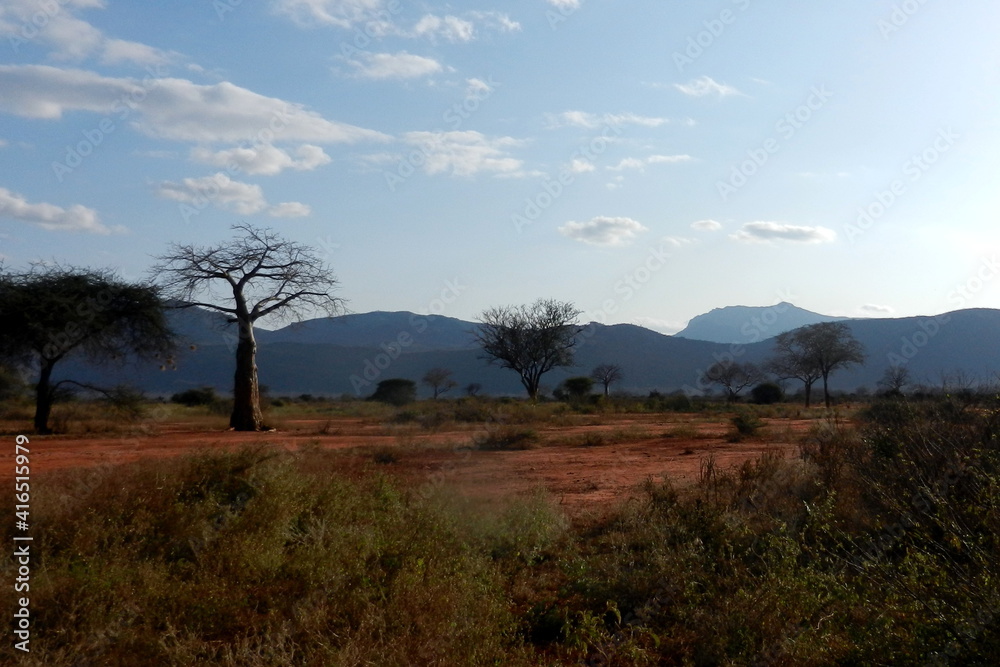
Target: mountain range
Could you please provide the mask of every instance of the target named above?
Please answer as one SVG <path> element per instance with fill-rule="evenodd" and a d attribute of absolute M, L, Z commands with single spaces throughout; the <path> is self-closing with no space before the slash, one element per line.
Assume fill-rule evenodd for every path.
<path fill-rule="evenodd" d="M 836 373 L 831 379 L 833 389 L 874 388 L 887 366 L 906 362 L 914 382 L 939 385 L 944 374 L 960 373 L 982 381 L 993 380 L 1000 369 L 1000 309 L 969 309 L 936 316 L 887 319 L 839 319 L 816 314 L 785 303 L 766 308 L 720 308 L 697 318 L 680 335 L 668 336 L 631 324 L 604 325 L 590 322 L 580 334 L 574 367 L 555 369 L 543 377 L 543 388 L 550 390 L 567 377 L 586 375 L 600 363 L 613 363 L 622 367 L 624 377 L 615 390 L 643 393 L 653 390 L 697 392 L 700 373 L 716 361 L 730 358 L 762 364 L 772 354 L 773 336 L 789 328 L 819 321 L 842 321 L 867 349 L 867 364 Z M 379 380 L 397 377 L 419 380 L 429 368 L 442 367 L 452 370 L 459 387 L 451 393 L 457 395 L 469 384 L 478 383 L 485 394 L 520 395 L 524 392 L 515 373 L 488 364 L 472 339 L 475 323 L 437 315 L 420 315 L 407 312 L 375 312 L 304 321 L 275 330 L 257 329 L 259 377 L 273 395 L 370 395 Z M 173 364 L 94 367 L 79 361 L 68 361 L 56 368 L 59 375 L 98 384 L 128 383 L 155 395 L 167 395 L 193 387 L 210 386 L 228 393 L 232 381 L 236 340 L 234 327 L 212 311 L 195 308 L 171 311 L 171 322 L 184 341 Z M 717 340 L 696 340 L 693 334 L 712 336 Z M 732 340 L 732 332 L 739 332 L 742 339 Z"/>

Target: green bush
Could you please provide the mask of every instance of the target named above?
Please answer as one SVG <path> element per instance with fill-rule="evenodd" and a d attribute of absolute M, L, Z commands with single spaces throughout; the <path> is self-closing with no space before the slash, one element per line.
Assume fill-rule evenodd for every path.
<path fill-rule="evenodd" d="M 751 398 L 754 404 L 769 405 L 781 402 L 784 398 L 784 392 L 780 385 L 772 382 L 767 382 L 756 385 L 751 391 Z"/>
<path fill-rule="evenodd" d="M 737 414 L 730 419 L 730 422 L 733 426 L 735 430 L 735 439 L 737 440 L 741 438 L 754 437 L 765 424 L 754 412 L 745 411 Z"/>
<path fill-rule="evenodd" d="M 203 387 L 196 389 L 191 389 L 181 392 L 173 394 L 170 399 L 171 402 L 183 405 L 188 407 L 203 406 L 210 406 L 217 402 L 219 398 L 212 387 Z"/>
<path fill-rule="evenodd" d="M 398 407 L 414 402 L 416 399 L 416 383 L 411 380 L 396 378 L 384 380 L 379 382 L 375 391 L 367 400 L 385 403 Z"/>

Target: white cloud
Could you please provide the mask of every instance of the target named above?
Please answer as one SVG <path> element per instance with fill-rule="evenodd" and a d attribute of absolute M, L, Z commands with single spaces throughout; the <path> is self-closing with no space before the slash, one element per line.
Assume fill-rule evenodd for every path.
<path fill-rule="evenodd" d="M 348 63 L 357 70 L 358 77 L 374 79 L 401 79 L 422 77 L 442 71 L 442 65 L 434 59 L 402 51 L 394 54 L 386 53 L 360 53 L 360 59 L 347 59 Z"/>
<path fill-rule="evenodd" d="M 268 136 L 285 141 L 307 141 L 331 143 L 389 139 L 386 135 L 351 125 L 328 120 L 300 105 L 261 95 L 228 82 L 200 86 L 188 80 L 172 78 L 156 79 L 144 85 L 135 79 L 106 77 L 89 71 L 34 65 L 20 66 L 0 65 L 0 110 L 31 118 L 58 119 L 64 112 L 85 111 L 118 116 L 129 110 L 134 126 L 150 136 L 171 140 L 202 143 L 234 143 L 254 139 L 267 143 Z"/>
<path fill-rule="evenodd" d="M 685 84 L 675 84 L 675 87 L 684 94 L 695 97 L 703 97 L 709 95 L 716 95 L 723 97 L 742 94 L 735 87 L 720 83 L 708 76 L 704 76 Z"/>
<path fill-rule="evenodd" d="M 697 221 L 691 224 L 691 228 L 696 230 L 714 232 L 722 229 L 721 223 L 710 219 Z"/>
<path fill-rule="evenodd" d="M 331 159 L 321 147 L 309 144 L 302 144 L 295 152 L 294 157 L 286 151 L 268 144 L 249 147 L 240 147 L 214 152 L 202 146 L 191 150 L 191 158 L 195 161 L 217 167 L 236 166 L 240 171 L 254 175 L 275 175 L 287 169 L 302 171 L 312 170 L 329 163 Z"/>
<path fill-rule="evenodd" d="M 819 243 L 828 243 L 836 240 L 836 233 L 832 230 L 820 226 L 812 227 L 792 225 L 774 222 L 752 222 L 746 224 L 736 233 L 729 237 L 735 240 L 746 243 L 777 241 L 814 244 Z"/>
<path fill-rule="evenodd" d="M 694 239 L 683 237 L 666 236 L 660 239 L 660 243 L 668 245 L 677 248 L 696 243 Z"/>
<path fill-rule="evenodd" d="M 894 308 L 888 306 L 873 304 L 866 304 L 860 308 L 863 312 L 876 315 L 887 315 L 895 312 Z"/>
<path fill-rule="evenodd" d="M 509 137 L 492 138 L 475 131 L 419 131 L 407 133 L 404 138 L 405 143 L 417 147 L 423 157 L 423 168 L 426 173 L 433 174 L 448 172 L 458 176 L 471 176 L 481 172 L 491 172 L 498 175 L 513 176 L 522 176 L 523 161 L 509 156 L 508 150 L 523 143 L 519 140 Z"/>
<path fill-rule="evenodd" d="M 493 11 L 470 11 L 461 16 L 426 13 L 410 28 L 402 27 L 393 15 L 399 13 L 398 3 L 381 0 L 275 0 L 273 4 L 278 13 L 286 15 L 301 26 L 325 25 L 343 29 L 354 29 L 363 25 L 363 32 L 370 37 L 383 37 L 390 35 L 411 38 L 443 39 L 452 42 L 468 42 L 477 38 L 477 25 L 488 29 L 508 32 L 520 30 L 522 26 L 504 13 Z"/>
<path fill-rule="evenodd" d="M 586 173 L 595 171 L 596 167 L 591 161 L 581 158 L 577 158 L 571 162 L 568 168 L 571 173 Z"/>
<path fill-rule="evenodd" d="M 269 207 L 268 214 L 273 217 L 286 218 L 299 217 L 303 217 L 311 215 L 311 209 L 308 205 L 297 202 L 287 202 Z"/>
<path fill-rule="evenodd" d="M 520 23 L 511 19 L 508 14 L 503 13 L 496 11 L 473 11 L 468 13 L 469 16 L 479 21 L 487 27 L 504 32 L 514 32 L 519 31 L 523 28 Z"/>
<path fill-rule="evenodd" d="M 447 15 L 443 17 L 430 14 L 425 14 L 413 28 L 414 35 L 420 37 L 428 37 L 434 39 L 439 37 L 451 42 L 470 42 L 475 36 L 475 25 L 470 21 L 451 15 Z"/>
<path fill-rule="evenodd" d="M 666 118 L 641 116 L 633 113 L 611 114 L 597 114 L 576 110 L 572 110 L 556 114 L 549 114 L 548 119 L 551 127 L 563 127 L 568 126 L 594 129 L 604 126 L 618 127 L 624 125 L 636 125 L 648 127 L 658 127 L 672 121 Z"/>
<path fill-rule="evenodd" d="M 309 206 L 295 202 L 287 202 L 272 206 L 267 202 L 259 185 L 255 185 L 233 180 L 224 173 L 220 172 L 213 175 L 200 178 L 186 178 L 180 183 L 168 181 L 159 184 L 155 191 L 159 197 L 176 201 L 200 208 L 207 202 L 220 209 L 230 211 L 242 215 L 251 215 L 266 213 L 273 217 L 295 217 L 310 214 Z"/>
<path fill-rule="evenodd" d="M 166 64 L 179 56 L 175 54 L 169 54 L 159 49 L 141 43 L 116 39 L 110 39 L 105 41 L 101 62 L 105 64 L 119 64 L 123 62 L 131 62 L 141 65 L 155 65 Z"/>
<path fill-rule="evenodd" d="M 322 24 L 345 28 L 350 28 L 363 21 L 376 19 L 379 11 L 385 6 L 384 0 L 276 0 L 273 5 L 277 11 L 288 16 L 298 23 L 304 25 Z"/>
<path fill-rule="evenodd" d="M 100 234 L 108 234 L 114 231 L 124 231 L 120 228 L 111 229 L 102 224 L 96 211 L 81 205 L 76 205 L 66 208 L 47 203 L 30 203 L 21 195 L 0 187 L 0 219 L 9 219 L 33 225 L 46 230 L 84 232 Z"/>
<path fill-rule="evenodd" d="M 105 37 L 103 32 L 88 22 L 74 15 L 78 11 L 86 9 L 102 9 L 106 6 L 104 0 L 62 0 L 47 2 L 36 0 L 5 0 L 0 6 L 0 37 L 5 38 L 16 52 L 23 42 L 32 41 L 52 48 L 51 57 L 56 60 L 81 60 L 98 55 L 103 63 L 114 64 L 129 62 L 141 65 L 159 64 L 169 62 L 177 56 L 144 44 Z"/>
<path fill-rule="evenodd" d="M 548 3 L 553 6 L 560 9 L 573 10 L 578 9 L 581 5 L 581 0 L 547 0 Z"/>
<path fill-rule="evenodd" d="M 558 228 L 558 231 L 569 238 L 593 245 L 604 246 L 622 246 L 632 241 L 637 234 L 648 230 L 644 225 L 630 218 L 598 216 L 586 222 L 579 222 L 571 221 Z"/>
<path fill-rule="evenodd" d="M 608 170 L 615 171 L 622 171 L 628 169 L 644 170 L 645 166 L 655 164 L 670 164 L 690 161 L 692 158 L 688 155 L 654 155 L 644 158 L 627 158 L 623 159 L 616 165 L 607 167 Z"/>
<path fill-rule="evenodd" d="M 470 78 L 466 80 L 466 96 L 469 97 L 482 98 L 493 92 L 493 87 L 486 82 L 478 78 Z"/>

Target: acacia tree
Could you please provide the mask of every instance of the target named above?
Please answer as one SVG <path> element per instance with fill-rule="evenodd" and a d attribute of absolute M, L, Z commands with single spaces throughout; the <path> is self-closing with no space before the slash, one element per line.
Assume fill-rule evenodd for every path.
<path fill-rule="evenodd" d="M 542 375 L 555 367 L 573 365 L 573 351 L 580 328 L 576 320 L 580 313 L 572 303 L 540 298 L 530 305 L 494 307 L 483 312 L 479 319 L 480 324 L 473 334 L 490 363 L 513 370 L 519 374 L 521 382 L 532 401 L 537 399 Z"/>
<path fill-rule="evenodd" d="M 440 394 L 444 393 L 457 386 L 457 382 L 452 378 L 452 371 L 446 368 L 436 367 L 427 371 L 423 377 L 422 382 L 431 388 L 433 393 L 433 399 L 437 399 Z"/>
<path fill-rule="evenodd" d="M 603 385 L 605 397 L 609 396 L 609 389 L 611 384 L 620 381 L 623 377 L 623 372 L 620 366 L 613 364 L 605 364 L 599 365 L 592 370 L 590 377 Z"/>
<path fill-rule="evenodd" d="M 737 402 L 740 392 L 747 387 L 760 381 L 764 378 L 764 373 L 755 365 L 751 363 L 741 363 L 733 361 L 723 361 L 713 364 L 702 376 L 702 383 L 719 385 L 726 391 L 727 403 Z"/>
<path fill-rule="evenodd" d="M 0 355 L 12 365 L 36 372 L 34 430 L 40 434 L 51 433 L 48 422 L 58 390 L 65 384 L 76 384 L 108 394 L 109 392 L 68 379 L 53 382 L 53 372 L 59 362 L 71 356 L 77 356 L 91 362 L 123 362 L 128 356 L 143 359 L 169 355 L 173 348 L 173 337 L 164 314 L 164 305 L 157 288 L 149 284 L 124 282 L 113 271 L 38 265 L 25 273 L 0 275 Z"/>
<path fill-rule="evenodd" d="M 789 331 L 778 335 L 775 339 L 774 346 L 775 355 L 767 363 L 767 369 L 781 380 L 794 379 L 802 381 L 804 385 L 805 407 L 810 407 L 812 387 L 822 376 L 809 350 L 796 335 L 796 331 Z"/>
<path fill-rule="evenodd" d="M 779 354 L 772 363 L 777 367 L 795 370 L 798 374 L 784 377 L 813 377 L 807 384 L 807 404 L 810 384 L 821 378 L 823 383 L 825 405 L 828 409 L 831 405 L 828 381 L 830 376 L 834 371 L 856 364 L 864 363 L 865 357 L 863 345 L 855 339 L 848 326 L 838 322 L 826 322 L 807 326 L 777 336 L 775 349 Z"/>
<path fill-rule="evenodd" d="M 330 293 L 338 284 L 329 266 L 309 247 L 281 237 L 274 231 L 242 224 L 231 227 L 237 234 L 233 239 L 208 248 L 174 243 L 153 270 L 167 294 L 181 302 L 180 307 L 200 307 L 224 313 L 239 328 L 233 393 L 234 403 L 230 421 L 231 428 L 238 431 L 253 431 L 265 429 L 260 404 L 254 325 L 260 318 L 270 315 L 286 320 L 317 312 L 333 315 L 342 311 L 343 301 Z M 225 296 L 219 294 L 217 288 L 221 288 Z"/>

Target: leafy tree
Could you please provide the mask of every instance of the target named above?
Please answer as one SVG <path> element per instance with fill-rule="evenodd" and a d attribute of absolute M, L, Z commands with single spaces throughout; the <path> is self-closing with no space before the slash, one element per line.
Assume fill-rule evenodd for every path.
<path fill-rule="evenodd" d="M 482 384 L 473 382 L 469 384 L 465 387 L 465 392 L 468 397 L 476 397 L 480 393 L 482 389 Z"/>
<path fill-rule="evenodd" d="M 623 372 L 620 366 L 613 364 L 604 363 L 597 366 L 593 370 L 590 377 L 597 382 L 603 385 L 605 396 L 609 396 L 609 389 L 611 384 L 621 381 L 623 377 Z"/>
<path fill-rule="evenodd" d="M 561 393 L 572 401 L 581 401 L 590 395 L 594 382 L 592 378 L 584 376 L 572 377 L 567 379 L 562 382 Z"/>
<path fill-rule="evenodd" d="M 238 431 L 264 430 L 256 361 L 257 346 L 254 335 L 254 324 L 261 318 L 271 315 L 285 319 L 293 319 L 318 311 L 331 316 L 342 311 L 342 300 L 330 294 L 338 284 L 331 270 L 310 247 L 283 238 L 273 231 L 242 224 L 231 228 L 238 233 L 232 240 L 210 247 L 174 244 L 153 269 L 167 293 L 182 302 L 182 307 L 198 306 L 224 313 L 239 327 L 234 380 L 234 403 L 229 426 Z M 226 296 L 216 294 L 214 287 L 221 287 Z"/>
<path fill-rule="evenodd" d="M 537 399 L 542 375 L 555 367 L 572 365 L 573 351 L 580 328 L 576 321 L 580 313 L 572 303 L 553 300 L 540 299 L 530 305 L 496 307 L 484 311 L 479 318 L 480 325 L 473 333 L 489 362 L 516 371 L 531 400 Z"/>
<path fill-rule="evenodd" d="M 810 403 L 811 385 L 819 379 L 823 380 L 825 405 L 828 409 L 831 404 L 829 389 L 829 376 L 836 370 L 865 362 L 864 348 L 854 337 L 847 325 L 837 322 L 824 322 L 780 334 L 775 340 L 775 356 L 770 363 L 771 371 L 783 378 L 797 378 L 805 383 L 807 408 Z"/>
<path fill-rule="evenodd" d="M 452 377 L 452 371 L 445 368 L 437 367 L 429 370 L 425 374 L 422 379 L 423 383 L 431 388 L 433 393 L 433 397 L 436 401 L 440 394 L 444 393 L 457 386 L 457 382 Z"/>
<path fill-rule="evenodd" d="M 411 380 L 398 378 L 392 378 L 379 382 L 375 391 L 367 400 L 376 401 L 390 404 L 398 407 L 416 401 L 416 383 Z"/>
<path fill-rule="evenodd" d="M 93 363 L 122 362 L 130 355 L 140 359 L 166 357 L 173 350 L 173 337 L 164 314 L 164 304 L 156 287 L 148 284 L 125 282 L 110 270 L 35 266 L 30 272 L 0 275 L 0 356 L 10 364 L 36 372 L 34 429 L 39 434 L 51 433 L 48 423 L 52 406 L 63 385 L 80 383 L 67 379 L 53 382 L 53 372 L 60 361 L 75 355 Z M 108 395 L 108 391 L 90 387 Z"/>
<path fill-rule="evenodd" d="M 784 397 L 784 392 L 779 384 L 772 382 L 764 382 L 754 387 L 751 391 L 751 396 L 754 403 L 768 405 L 780 402 Z"/>
<path fill-rule="evenodd" d="M 796 331 L 789 331 L 778 335 L 775 339 L 774 347 L 775 355 L 766 363 L 766 368 L 779 379 L 796 379 L 802 381 L 804 385 L 805 407 L 810 407 L 812 388 L 815 382 L 820 379 L 822 375 L 812 356 L 809 349 L 796 335 Z"/>
<path fill-rule="evenodd" d="M 724 361 L 713 364 L 702 376 L 703 383 L 720 385 L 726 392 L 727 402 L 732 403 L 737 401 L 740 393 L 743 389 L 760 381 L 764 378 L 764 373 L 755 365 L 751 363 L 741 363 L 734 361 Z"/>

